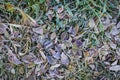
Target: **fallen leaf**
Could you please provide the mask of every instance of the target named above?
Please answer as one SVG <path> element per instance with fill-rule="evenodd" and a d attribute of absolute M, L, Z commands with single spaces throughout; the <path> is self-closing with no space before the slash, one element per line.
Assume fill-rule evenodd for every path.
<path fill-rule="evenodd" d="M 61 37 L 60 35 L 61 39 L 62 40 L 68 40 L 69 37 L 67 32 L 62 32 Z"/>
<path fill-rule="evenodd" d="M 61 55 L 61 60 L 62 64 L 67 65 L 69 64 L 69 60 L 67 56 L 63 53 Z"/>
<path fill-rule="evenodd" d="M 111 66 L 109 69 L 113 71 L 117 71 L 115 72 L 120 71 L 120 65 L 113 65 L 115 66 Z"/>
<path fill-rule="evenodd" d="M 64 9 L 62 5 L 61 7 L 57 9 L 57 13 L 59 13 L 63 12 Z"/>
<path fill-rule="evenodd" d="M 31 29 L 34 30 L 32 31 L 38 34 L 41 34 L 42 36 L 43 32 L 43 28 L 37 27 L 39 28 L 35 28 Z"/>
<path fill-rule="evenodd" d="M 76 23 L 75 29 L 74 27 L 75 31 L 75 36 L 77 34 L 79 30 L 79 27 Z"/>
<path fill-rule="evenodd" d="M 43 59 L 46 60 L 46 57 L 44 52 L 40 50 L 39 51 Z"/>
<path fill-rule="evenodd" d="M 2 23 L 0 23 L 0 34 L 1 34 L 5 33 L 7 28 L 8 28 L 8 26 Z"/>
<path fill-rule="evenodd" d="M 114 66 L 117 65 L 118 61 L 117 59 L 116 61 L 115 61 L 110 65 Z"/>
<path fill-rule="evenodd" d="M 54 69 L 59 67 L 60 65 L 61 64 L 56 64 L 52 66 L 51 65 L 50 70 L 54 70 Z"/>
<path fill-rule="evenodd" d="M 87 50 L 84 54 L 85 57 L 89 57 L 90 55 L 90 54 Z"/>
<path fill-rule="evenodd" d="M 7 56 L 8 54 L 8 60 L 12 63 L 16 65 L 18 65 L 22 63 L 16 56 L 12 51 L 13 50 L 9 50 L 11 49 L 7 46 L 6 47 L 8 51 Z"/>
<path fill-rule="evenodd" d="M 54 0 L 58 3 L 61 1 L 59 0 Z"/>
<path fill-rule="evenodd" d="M 48 63 L 53 65 L 56 64 L 57 61 L 51 56 L 46 56 Z"/>
<path fill-rule="evenodd" d="M 40 64 L 44 62 L 45 61 L 43 61 L 38 58 L 34 61 L 34 64 Z"/>
<path fill-rule="evenodd" d="M 57 33 L 53 32 L 50 37 L 51 39 L 52 40 L 56 38 L 56 34 Z"/>
<path fill-rule="evenodd" d="M 58 75 L 56 74 L 55 76 L 60 79 L 63 79 L 64 77 L 65 76 Z"/>
<path fill-rule="evenodd" d="M 12 75 L 13 74 L 15 74 L 15 69 L 13 67 L 11 70 Z"/>
<path fill-rule="evenodd" d="M 112 49 L 116 49 L 117 45 L 115 44 L 111 41 L 110 43 L 109 41 L 109 44 Z"/>
<path fill-rule="evenodd" d="M 22 74 L 25 72 L 24 69 L 24 67 L 22 65 L 19 69 L 19 73 Z"/>
<path fill-rule="evenodd" d="M 99 33 L 98 30 L 97 26 L 96 25 L 94 20 L 93 19 L 89 19 L 89 24 L 88 22 L 89 27 L 94 28 L 95 33 Z"/>
<path fill-rule="evenodd" d="M 76 43 L 77 47 L 80 47 L 82 44 L 83 43 L 79 40 L 76 40 Z"/>
<path fill-rule="evenodd" d="M 31 24 L 33 26 L 37 26 L 38 25 L 36 21 L 31 17 L 22 10 L 18 8 L 16 8 L 21 14 L 22 16 L 23 24 L 28 24 L 26 25 Z"/>
<path fill-rule="evenodd" d="M 95 65 L 94 64 L 90 64 L 89 66 L 93 71 L 95 69 Z"/>
<path fill-rule="evenodd" d="M 120 48 L 119 49 L 118 48 L 116 52 L 118 56 L 120 56 Z"/>
<path fill-rule="evenodd" d="M 88 64 L 90 64 L 94 62 L 94 61 L 93 57 L 86 57 L 85 60 Z"/>
<path fill-rule="evenodd" d="M 9 3 L 8 3 L 5 5 L 7 10 L 12 12 L 16 9 L 14 9 L 14 5 L 13 5 Z"/>
<path fill-rule="evenodd" d="M 71 36 L 75 36 L 76 34 L 76 32 L 77 28 L 70 27 L 68 31 L 71 35 Z"/>
<path fill-rule="evenodd" d="M 35 72 L 35 68 L 33 68 L 30 70 L 29 71 L 27 74 L 27 78 L 24 80 L 36 80 Z"/>
<path fill-rule="evenodd" d="M 114 26 L 111 31 L 110 33 L 113 35 L 116 35 L 120 33 L 120 31 L 116 28 L 118 27 Z"/>
<path fill-rule="evenodd" d="M 89 19 L 89 24 L 88 22 L 89 27 L 94 28 L 96 26 L 94 20 L 93 19 Z"/>
<path fill-rule="evenodd" d="M 53 54 L 53 57 L 57 59 L 60 59 L 60 54 L 61 53 L 57 52 Z"/>
<path fill-rule="evenodd" d="M 120 22 L 118 22 L 117 27 L 119 30 L 120 28 Z"/>
<path fill-rule="evenodd" d="M 29 54 L 22 57 L 22 61 L 29 64 L 30 63 L 31 63 L 36 60 L 36 58 L 34 54 L 33 53 L 29 53 Z"/>
<path fill-rule="evenodd" d="M 53 42 L 48 40 L 47 39 L 44 43 L 44 46 L 47 51 L 49 51 L 53 46 Z"/>

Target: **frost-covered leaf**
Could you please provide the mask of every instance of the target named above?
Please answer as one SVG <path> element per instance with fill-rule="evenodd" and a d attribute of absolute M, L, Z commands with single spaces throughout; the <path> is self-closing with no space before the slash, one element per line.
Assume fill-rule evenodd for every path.
<path fill-rule="evenodd" d="M 98 29 L 96 25 L 94 20 L 93 19 L 89 19 L 89 24 L 88 22 L 89 27 L 94 28 L 94 30 L 97 34 L 98 32 L 99 34 Z"/>
<path fill-rule="evenodd" d="M 94 70 L 95 69 L 95 65 L 93 64 L 91 64 L 89 65 L 92 70 Z"/>
<path fill-rule="evenodd" d="M 35 73 L 35 68 L 33 68 L 30 70 L 29 71 L 27 74 L 27 76 L 25 80 L 36 80 Z"/>
<path fill-rule="evenodd" d="M 113 71 L 117 71 L 115 72 L 120 71 L 120 65 L 113 65 L 115 66 L 111 66 L 109 69 Z"/>
<path fill-rule="evenodd" d="M 57 52 L 53 54 L 53 57 L 57 59 L 60 59 L 60 54 L 61 53 Z"/>
<path fill-rule="evenodd" d="M 119 30 L 120 28 L 120 22 L 118 22 L 117 27 Z"/>
<path fill-rule="evenodd" d="M 53 70 L 56 68 L 57 68 L 61 65 L 60 64 L 56 64 L 52 66 L 51 65 L 50 69 Z"/>
<path fill-rule="evenodd" d="M 61 7 L 57 9 L 57 13 L 59 13 L 63 12 L 64 9 L 62 5 Z"/>
<path fill-rule="evenodd" d="M 75 35 L 78 34 L 79 28 L 79 26 L 77 24 L 74 29 L 75 29 Z"/>
<path fill-rule="evenodd" d="M 61 55 L 61 60 L 62 64 L 66 65 L 70 64 L 69 63 L 68 55 L 67 57 L 63 52 Z"/>
<path fill-rule="evenodd" d="M 114 49 L 116 49 L 117 45 L 112 42 L 109 43 L 111 48 Z"/>
<path fill-rule="evenodd" d="M 38 58 L 34 61 L 34 64 L 40 64 L 44 62 Z"/>
<path fill-rule="evenodd" d="M 44 52 L 40 50 L 39 51 L 43 59 L 46 60 L 46 57 Z"/>
<path fill-rule="evenodd" d="M 88 64 L 93 63 L 94 62 L 93 57 L 86 57 L 85 60 Z"/>
<path fill-rule="evenodd" d="M 29 53 L 29 54 L 22 57 L 22 61 L 29 64 L 30 63 L 36 60 L 36 58 L 34 54 L 33 53 Z"/>
<path fill-rule="evenodd" d="M 56 59 L 55 59 L 51 56 L 46 56 L 48 63 L 53 65 L 56 64 Z"/>
<path fill-rule="evenodd" d="M 8 60 L 12 63 L 16 65 L 18 65 L 22 63 L 12 51 L 9 47 L 7 47 L 8 53 L 7 52 L 8 58 Z"/>
<path fill-rule="evenodd" d="M 88 22 L 89 27 L 94 28 L 96 26 L 94 20 L 93 19 L 89 19 L 89 24 Z"/>
<path fill-rule="evenodd" d="M 37 27 L 39 28 L 33 28 L 33 32 L 38 33 L 36 34 L 41 34 L 42 36 L 43 32 L 43 28 Z"/>
<path fill-rule="evenodd" d="M 47 51 L 49 51 L 52 47 L 53 49 L 53 43 L 54 42 L 47 40 L 44 42 L 44 46 Z"/>
<path fill-rule="evenodd" d="M 61 37 L 61 40 L 67 40 L 69 37 L 67 32 L 63 32 L 60 37 Z"/>
<path fill-rule="evenodd" d="M 0 34 L 6 33 L 5 32 L 8 27 L 8 26 L 2 23 L 0 23 Z"/>
<path fill-rule="evenodd" d="M 77 47 L 79 47 L 83 44 L 82 43 L 80 40 L 76 40 Z"/>
<path fill-rule="evenodd" d="M 118 61 L 117 59 L 116 61 L 115 61 L 111 64 L 112 66 L 117 65 Z"/>
<path fill-rule="evenodd" d="M 113 35 L 116 35 L 120 33 L 120 31 L 115 27 L 117 26 L 114 26 L 111 31 L 110 33 Z"/>
<path fill-rule="evenodd" d="M 52 41 L 54 38 L 56 38 L 56 34 L 57 33 L 53 32 L 50 37 Z"/>
<path fill-rule="evenodd" d="M 118 48 L 116 52 L 118 56 L 120 56 L 120 48 L 119 49 Z"/>
<path fill-rule="evenodd" d="M 56 78 L 62 79 L 65 77 L 60 75 L 59 75 L 55 75 L 58 77 Z"/>
<path fill-rule="evenodd" d="M 21 14 L 22 16 L 23 24 L 28 24 L 26 25 L 31 24 L 33 26 L 37 26 L 38 25 L 36 21 L 31 17 L 22 10 L 18 8 L 16 8 Z"/>
<path fill-rule="evenodd" d="M 13 74 L 15 74 L 15 69 L 13 67 L 11 70 L 12 75 Z"/>
<path fill-rule="evenodd" d="M 13 5 L 9 3 L 8 3 L 5 5 L 7 10 L 12 12 L 16 9 L 14 9 L 14 5 Z"/>

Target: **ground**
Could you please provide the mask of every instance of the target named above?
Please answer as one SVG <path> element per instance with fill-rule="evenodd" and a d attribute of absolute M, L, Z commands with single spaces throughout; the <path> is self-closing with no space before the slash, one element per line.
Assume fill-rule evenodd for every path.
<path fill-rule="evenodd" d="M 0 80 L 119 80 L 120 78 L 120 0 L 0 0 Z"/>

